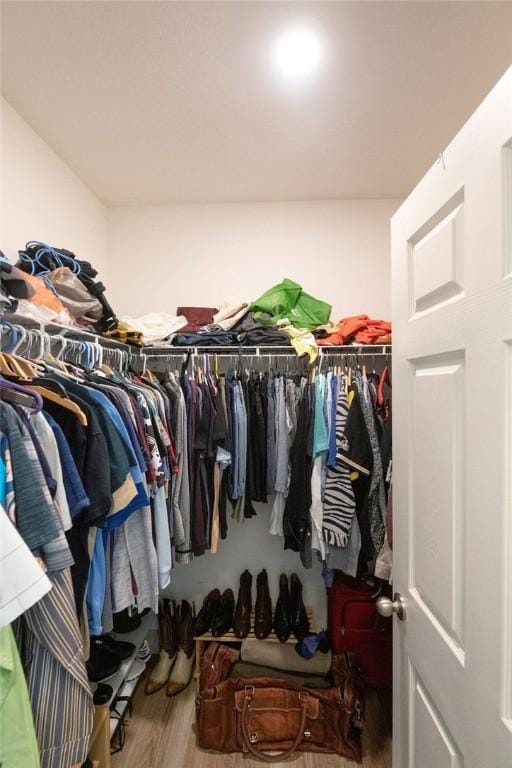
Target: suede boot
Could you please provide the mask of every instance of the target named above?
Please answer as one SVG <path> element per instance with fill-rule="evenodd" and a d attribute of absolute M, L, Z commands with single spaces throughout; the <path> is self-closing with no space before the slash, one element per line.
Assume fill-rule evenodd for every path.
<path fill-rule="evenodd" d="M 272 607 L 268 584 L 268 579 L 266 570 L 262 570 L 257 577 L 257 594 L 255 608 L 255 625 L 254 629 L 257 639 L 265 639 L 269 635 L 272 628 Z"/>
<path fill-rule="evenodd" d="M 288 578 L 285 574 L 281 574 L 280 579 L 280 589 L 274 617 L 274 629 L 278 639 L 282 642 L 286 642 L 290 636 L 292 628 L 291 621 L 291 608 L 289 587 Z"/>
<path fill-rule="evenodd" d="M 251 625 L 252 599 L 252 574 L 246 569 L 241 576 L 237 601 L 233 624 L 234 631 L 237 638 L 242 639 L 247 637 L 250 631 Z"/>
<path fill-rule="evenodd" d="M 170 674 L 176 659 L 177 651 L 177 640 L 176 621 L 174 607 L 169 600 L 164 600 L 158 616 L 160 635 L 160 655 L 159 660 L 151 672 L 150 676 L 146 684 L 145 693 L 149 695 L 154 693 L 159 690 L 167 684 Z"/>
<path fill-rule="evenodd" d="M 181 605 L 177 612 L 176 619 L 178 650 L 176 660 L 171 672 L 167 686 L 166 691 L 167 696 L 171 697 L 176 695 L 185 689 L 189 684 L 193 676 L 195 657 L 195 645 L 193 637 L 193 631 L 194 619 L 192 609 L 190 605 L 187 601 L 182 601 Z"/>

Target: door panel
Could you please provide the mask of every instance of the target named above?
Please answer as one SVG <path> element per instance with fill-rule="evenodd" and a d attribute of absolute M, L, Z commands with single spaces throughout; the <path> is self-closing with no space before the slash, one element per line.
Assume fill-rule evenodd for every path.
<path fill-rule="evenodd" d="M 410 274 L 413 285 L 412 306 L 412 314 L 432 308 L 444 301 L 460 297 L 463 291 L 463 255 L 464 227 L 463 214 L 464 210 L 463 191 L 461 190 L 439 211 L 430 220 L 424 227 L 410 239 Z"/>
<path fill-rule="evenodd" d="M 505 515 L 504 557 L 505 563 L 505 599 L 504 603 L 505 627 L 502 662 L 504 671 L 503 682 L 503 722 L 512 733 L 512 339 L 508 339 L 506 346 L 507 389 L 506 398 L 506 414 L 505 421 L 507 434 L 506 438 L 505 453 L 506 470 Z M 510 222 L 512 230 L 512 207 L 510 213 Z"/>
<path fill-rule="evenodd" d="M 463 759 L 457 746 L 446 725 L 421 681 L 415 673 L 411 672 L 412 676 L 411 703 L 411 732 L 413 736 L 410 747 L 411 754 L 410 764 L 420 768 L 463 768 Z"/>
<path fill-rule="evenodd" d="M 409 588 L 427 606 L 458 647 L 462 645 L 463 631 L 464 581 L 463 495 L 464 491 L 464 387 L 464 355 L 460 352 L 415 362 L 412 380 L 414 389 L 412 396 L 414 411 L 412 425 L 414 443 L 411 460 L 412 502 L 410 569 L 411 574 Z M 436 440 L 432 446 L 432 435 Z"/>
<path fill-rule="evenodd" d="M 392 219 L 393 316 L 394 524 L 394 585 L 406 602 L 406 620 L 395 624 L 394 767 L 399 768 L 512 768 L 512 346 L 512 72 L 511 68 L 445 151 L 443 164 L 435 164 Z"/>

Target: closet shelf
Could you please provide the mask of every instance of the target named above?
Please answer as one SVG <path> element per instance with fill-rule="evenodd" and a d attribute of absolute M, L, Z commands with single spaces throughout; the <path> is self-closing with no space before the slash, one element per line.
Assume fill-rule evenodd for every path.
<path fill-rule="evenodd" d="M 227 355 L 231 356 L 288 355 L 297 358 L 297 353 L 293 346 L 263 345 L 246 346 L 242 345 L 220 346 L 201 346 L 181 347 L 169 345 L 163 346 L 143 346 L 131 345 L 84 329 L 52 323 L 40 323 L 35 320 L 16 314 L 4 313 L 3 320 L 27 329 L 39 331 L 50 336 L 62 336 L 73 339 L 93 342 L 109 348 L 130 352 L 135 360 L 141 360 L 142 356 L 157 358 L 167 356 L 179 357 L 188 354 L 216 354 L 220 356 Z M 319 355 L 341 354 L 372 355 L 383 354 L 387 355 L 392 352 L 392 344 L 350 344 L 346 345 L 319 346 Z"/>

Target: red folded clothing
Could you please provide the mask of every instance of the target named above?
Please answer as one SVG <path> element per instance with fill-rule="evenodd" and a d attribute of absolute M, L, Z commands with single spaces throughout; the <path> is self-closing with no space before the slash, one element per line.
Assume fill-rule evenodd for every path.
<path fill-rule="evenodd" d="M 180 329 L 180 333 L 194 332 L 205 326 L 213 323 L 213 316 L 218 313 L 218 308 L 196 307 L 177 307 L 177 315 L 182 315 L 186 318 L 188 322 L 186 326 Z"/>
<path fill-rule="evenodd" d="M 352 342 L 363 344 L 381 344 L 391 343 L 391 323 L 383 320 L 373 319 L 366 315 L 359 315 L 342 319 L 336 326 L 336 330 L 328 336 L 317 340 L 318 345 L 322 346 L 337 345 L 341 345 Z"/>

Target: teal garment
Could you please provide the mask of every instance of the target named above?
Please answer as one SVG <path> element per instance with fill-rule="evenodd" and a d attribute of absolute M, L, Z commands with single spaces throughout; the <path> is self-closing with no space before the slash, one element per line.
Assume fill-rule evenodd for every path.
<path fill-rule="evenodd" d="M 30 702 L 25 678 L 11 626 L 0 628 L 0 767 L 5 768 L 39 768 L 40 761 Z"/>
<path fill-rule="evenodd" d="M 314 421 L 313 444 L 313 460 L 322 453 L 328 451 L 329 445 L 329 432 L 327 422 L 325 409 L 326 399 L 326 376 L 320 373 L 315 380 L 315 402 Z"/>

